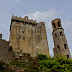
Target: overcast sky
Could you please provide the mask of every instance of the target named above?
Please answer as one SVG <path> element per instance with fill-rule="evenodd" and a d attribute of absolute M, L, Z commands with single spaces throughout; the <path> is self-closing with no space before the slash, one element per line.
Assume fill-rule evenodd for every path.
<path fill-rule="evenodd" d="M 52 29 L 51 22 L 53 19 L 60 18 L 62 22 L 62 26 L 64 29 L 64 30 L 68 44 L 70 51 L 72 57 L 72 0 L 0 0 L 0 33 L 4 34 L 3 35 L 3 39 L 7 40 L 8 42 L 9 38 L 9 35 L 10 33 L 9 34 L 10 26 L 12 13 L 15 17 L 16 16 L 21 17 L 19 16 L 24 17 L 26 15 L 30 18 L 28 19 L 33 19 L 38 21 L 36 22 L 41 22 L 39 21 L 45 22 L 46 26 L 47 35 L 49 48 L 50 54 L 52 57 L 53 55 L 53 49 L 54 45 L 52 35 Z"/>

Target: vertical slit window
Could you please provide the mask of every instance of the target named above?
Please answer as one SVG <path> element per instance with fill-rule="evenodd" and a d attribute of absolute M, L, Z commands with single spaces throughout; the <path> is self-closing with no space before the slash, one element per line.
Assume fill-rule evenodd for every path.
<path fill-rule="evenodd" d="M 58 20 L 58 27 L 60 27 L 60 22 Z"/>
<path fill-rule="evenodd" d="M 60 46 L 58 45 L 57 46 L 57 47 L 60 51 Z"/>
<path fill-rule="evenodd" d="M 66 43 L 65 45 L 64 43 L 64 48 L 67 49 Z"/>
<path fill-rule="evenodd" d="M 57 34 L 55 32 L 55 37 L 57 37 Z"/>
<path fill-rule="evenodd" d="M 25 40 L 25 37 L 23 37 L 23 40 Z"/>
<path fill-rule="evenodd" d="M 56 28 L 55 23 L 53 23 L 53 27 Z"/>
<path fill-rule="evenodd" d="M 67 55 L 67 60 L 69 57 L 69 55 Z"/>

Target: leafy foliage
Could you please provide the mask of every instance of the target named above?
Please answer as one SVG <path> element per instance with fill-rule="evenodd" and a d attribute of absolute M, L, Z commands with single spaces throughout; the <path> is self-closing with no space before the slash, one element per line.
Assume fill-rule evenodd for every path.
<path fill-rule="evenodd" d="M 42 54 L 39 54 L 38 57 L 39 60 L 46 60 L 47 58 L 47 56 Z"/>
<path fill-rule="evenodd" d="M 2 61 L 0 61 L 0 72 L 15 72 L 15 71 L 8 68 L 5 68 L 9 65 L 7 64 Z"/>
<path fill-rule="evenodd" d="M 39 70 L 42 71 L 55 72 L 72 72 L 72 60 L 66 59 L 64 58 L 66 57 L 60 56 L 62 57 L 53 58 L 55 57 L 51 58 L 51 57 L 45 60 L 41 60 L 40 58 L 39 63 L 40 65 Z"/>
<path fill-rule="evenodd" d="M 25 68 L 27 65 L 27 63 L 21 61 L 15 60 L 14 60 L 9 64 L 16 67 L 18 67 Z"/>

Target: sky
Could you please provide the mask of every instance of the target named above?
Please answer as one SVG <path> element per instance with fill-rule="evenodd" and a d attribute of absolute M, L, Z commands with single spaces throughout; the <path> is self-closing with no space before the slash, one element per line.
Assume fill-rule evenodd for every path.
<path fill-rule="evenodd" d="M 53 50 L 54 46 L 52 34 L 53 29 L 52 28 L 51 22 L 53 19 L 60 18 L 61 20 L 62 26 L 64 29 L 65 34 L 68 44 L 71 55 L 72 58 L 72 0 L 0 0 L 0 32 L 3 36 L 2 39 L 4 39 L 8 41 L 9 41 L 10 30 L 10 26 L 11 20 L 12 15 L 20 17 L 24 18 L 22 17 L 27 16 L 30 18 L 28 19 L 33 19 L 37 21 L 38 22 L 45 22 L 46 29 L 48 42 L 50 54 L 51 57 L 55 56 L 54 55 Z"/>

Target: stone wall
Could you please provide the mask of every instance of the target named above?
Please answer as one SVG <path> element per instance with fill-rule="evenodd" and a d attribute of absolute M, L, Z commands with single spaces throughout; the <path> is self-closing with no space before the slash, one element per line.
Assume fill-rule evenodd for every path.
<path fill-rule="evenodd" d="M 10 61 L 14 59 L 14 58 L 11 51 L 9 51 L 9 42 L 6 41 L 2 39 L 0 41 L 0 61 L 4 61 L 4 62 L 9 63 L 12 62 Z"/>
<path fill-rule="evenodd" d="M 19 16 L 19 18 L 15 16 L 16 17 L 12 16 L 10 30 L 10 40 L 9 47 L 10 45 L 13 49 L 13 51 L 17 57 L 19 52 L 20 53 L 21 52 L 30 54 L 31 57 L 34 57 L 38 55 L 36 54 L 44 54 L 48 56 L 49 58 L 49 51 L 47 38 L 45 26 L 45 23 L 43 22 L 38 23 L 34 20 L 29 20 L 27 16 L 24 17 L 26 18 L 20 18 Z"/>

